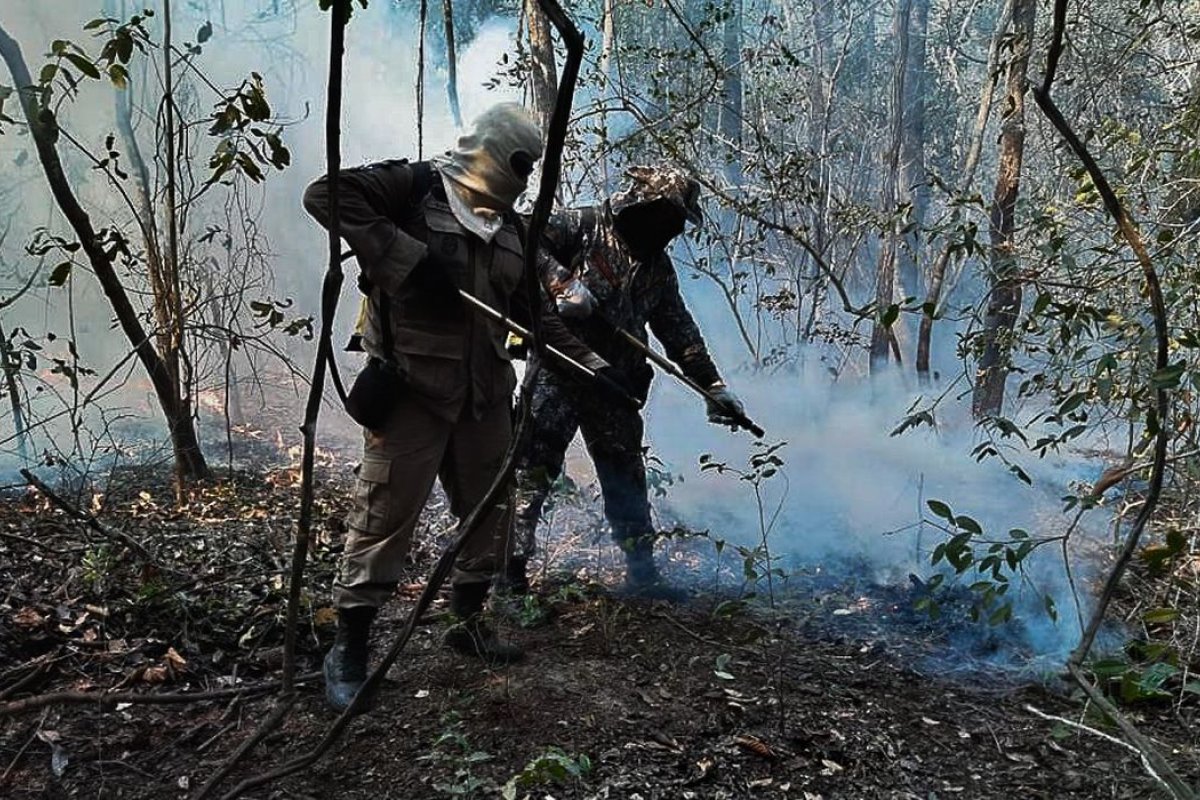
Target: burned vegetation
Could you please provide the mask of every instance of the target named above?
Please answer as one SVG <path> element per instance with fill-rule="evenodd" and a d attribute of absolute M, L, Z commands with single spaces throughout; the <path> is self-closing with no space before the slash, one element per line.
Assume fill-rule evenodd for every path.
<path fill-rule="evenodd" d="M 18 798 L 881 798 L 1196 798 L 1200 783 L 1197 540 L 1196 138 L 1200 112 L 1194 49 L 1200 3 L 793 0 L 385 3 L 356 0 L 85 2 L 0 9 L 0 796 Z"/>

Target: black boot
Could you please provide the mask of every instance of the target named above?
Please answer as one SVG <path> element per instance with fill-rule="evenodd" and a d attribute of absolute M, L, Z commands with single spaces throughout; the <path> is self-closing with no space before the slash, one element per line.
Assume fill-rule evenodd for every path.
<path fill-rule="evenodd" d="M 482 619 L 483 607 L 489 587 L 486 582 L 453 585 L 450 608 L 456 619 L 455 624 L 445 634 L 444 643 L 457 652 L 475 657 L 493 664 L 505 664 L 519 661 L 524 655 L 522 650 L 517 646 L 499 639 L 496 634 Z"/>
<path fill-rule="evenodd" d="M 339 609 L 337 633 L 334 644 L 324 659 L 324 673 L 326 697 L 329 704 L 339 712 L 348 707 L 366 680 L 370 626 L 377 612 L 376 608 L 360 606 Z"/>
<path fill-rule="evenodd" d="M 664 580 L 656 567 L 653 554 L 653 540 L 649 537 L 641 537 L 626 552 L 627 572 L 625 585 L 623 591 L 627 595 L 640 598 L 665 601 L 675 603 L 685 602 L 688 597 L 686 592 Z"/>
<path fill-rule="evenodd" d="M 528 595 L 530 588 L 528 574 L 528 559 L 522 556 L 513 555 L 509 559 L 505 572 L 504 589 L 510 594 L 520 596 Z"/>

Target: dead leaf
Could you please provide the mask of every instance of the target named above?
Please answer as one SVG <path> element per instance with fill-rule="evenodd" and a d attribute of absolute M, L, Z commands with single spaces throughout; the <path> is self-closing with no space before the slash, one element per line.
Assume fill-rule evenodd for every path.
<path fill-rule="evenodd" d="M 822 759 L 821 762 L 825 769 L 820 773 L 824 776 L 830 776 L 838 773 L 844 771 L 844 767 L 836 762 L 829 759 Z"/>
<path fill-rule="evenodd" d="M 170 677 L 169 667 L 163 666 L 146 667 L 142 672 L 139 678 L 144 682 L 154 684 L 165 683 Z"/>
<path fill-rule="evenodd" d="M 187 662 L 173 647 L 169 647 L 164 659 L 168 667 L 175 671 L 182 671 L 186 666 Z"/>
<path fill-rule="evenodd" d="M 35 609 L 31 607 L 24 607 L 16 612 L 12 618 L 15 625 L 23 628 L 30 629 L 42 626 L 45 621 L 45 617 Z"/>
<path fill-rule="evenodd" d="M 709 756 L 706 756 L 695 762 L 696 768 L 696 772 L 686 780 L 684 785 L 694 785 L 704 781 L 710 777 L 715 773 L 717 766 L 716 760 Z M 695 793 L 683 793 L 686 795 L 690 794 L 694 797 Z"/>
<path fill-rule="evenodd" d="M 778 755 L 772 747 L 762 740 L 752 735 L 746 734 L 735 736 L 733 742 L 742 748 L 751 752 L 764 758 L 773 759 L 778 758 Z"/>
<path fill-rule="evenodd" d="M 653 741 L 667 749 L 679 753 L 685 752 L 683 746 L 676 740 L 659 730 L 653 730 L 650 735 Z"/>

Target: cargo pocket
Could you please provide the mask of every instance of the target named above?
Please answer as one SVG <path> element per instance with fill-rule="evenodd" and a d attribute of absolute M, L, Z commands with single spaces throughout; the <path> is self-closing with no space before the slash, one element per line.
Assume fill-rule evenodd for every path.
<path fill-rule="evenodd" d="M 450 401 L 465 390 L 464 357 L 465 338 L 461 332 L 435 332 L 405 326 L 395 329 L 394 349 L 399 354 L 406 374 L 408 387 L 423 396 L 440 401 Z"/>
<path fill-rule="evenodd" d="M 352 531 L 361 535 L 370 543 L 386 535 L 388 531 L 389 503 L 389 495 L 388 486 L 392 459 L 384 457 L 365 455 L 363 461 L 357 468 L 352 510 L 347 520 L 348 525 Z"/>
<path fill-rule="evenodd" d="M 470 244 L 467 233 L 447 205 L 431 201 L 426 207 L 427 245 L 429 254 L 436 262 L 438 267 L 449 270 L 451 279 L 458 287 L 470 287 L 468 279 L 470 257 Z"/>

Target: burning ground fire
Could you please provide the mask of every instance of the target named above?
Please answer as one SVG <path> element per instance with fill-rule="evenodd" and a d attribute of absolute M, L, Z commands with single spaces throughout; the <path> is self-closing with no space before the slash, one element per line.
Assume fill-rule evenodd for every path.
<path fill-rule="evenodd" d="M 224 414 L 225 410 L 225 400 L 222 394 L 214 390 L 202 390 L 196 394 L 196 403 L 197 407 L 215 414 Z"/>

